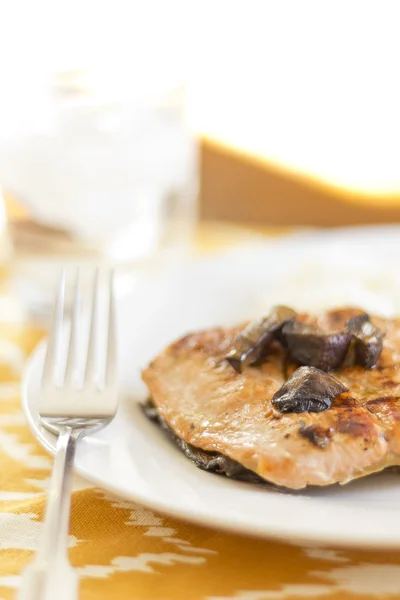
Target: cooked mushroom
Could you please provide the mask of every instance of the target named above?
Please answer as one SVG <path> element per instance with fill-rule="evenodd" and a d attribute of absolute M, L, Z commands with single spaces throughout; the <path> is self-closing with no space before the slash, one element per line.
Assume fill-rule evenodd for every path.
<path fill-rule="evenodd" d="M 296 313 L 290 308 L 283 306 L 277 306 L 272 309 L 271 313 L 267 316 L 252 322 L 236 337 L 233 348 L 227 356 L 226 359 L 237 372 L 241 373 L 244 366 L 255 362 L 261 358 L 277 333 L 281 330 L 285 323 L 288 323 L 296 317 Z"/>
<path fill-rule="evenodd" d="M 354 362 L 363 366 L 367 369 L 373 368 L 376 364 L 382 351 L 383 345 L 383 338 L 386 334 L 372 323 L 368 314 L 365 313 L 352 318 L 347 322 L 346 327 L 351 334 L 354 344 Z"/>
<path fill-rule="evenodd" d="M 291 358 L 301 364 L 315 367 L 324 371 L 329 371 L 334 369 L 341 365 L 346 355 L 351 339 L 351 334 L 347 331 L 325 332 L 311 324 L 296 321 L 292 321 L 285 324 L 282 330 L 282 337 L 288 349 Z"/>
<path fill-rule="evenodd" d="M 335 378 L 320 370 L 313 367 L 304 366 L 297 369 L 293 374 L 281 387 L 274 395 L 272 399 L 272 403 L 280 412 L 285 413 L 320 412 L 329 408 L 336 397 L 342 393 L 348 391 L 348 388 Z"/>

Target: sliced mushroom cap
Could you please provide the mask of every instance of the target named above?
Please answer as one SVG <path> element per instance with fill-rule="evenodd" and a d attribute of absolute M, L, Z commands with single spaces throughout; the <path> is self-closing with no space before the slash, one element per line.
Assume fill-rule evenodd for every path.
<path fill-rule="evenodd" d="M 383 346 L 383 339 L 385 335 L 377 326 L 372 323 L 368 314 L 365 313 L 350 319 L 345 326 L 352 336 L 354 343 L 354 361 L 368 369 L 373 368 L 377 363 L 381 354 Z"/>
<path fill-rule="evenodd" d="M 329 408 L 336 397 L 342 393 L 348 391 L 345 385 L 330 375 L 318 369 L 311 367 L 304 366 L 297 369 L 293 374 L 274 395 L 272 399 L 272 403 L 281 413 L 320 412 Z"/>
<path fill-rule="evenodd" d="M 282 328 L 285 324 L 296 317 L 296 313 L 290 308 L 283 306 L 277 306 L 272 309 L 271 313 L 267 316 L 252 322 L 237 336 L 234 342 L 234 347 L 226 357 L 227 360 L 236 371 L 240 373 L 245 365 L 254 363 L 262 357 L 276 335 Z"/>
<path fill-rule="evenodd" d="M 325 332 L 311 324 L 296 321 L 292 321 L 285 324 L 282 330 L 282 337 L 291 358 L 301 364 L 315 367 L 324 371 L 330 371 L 340 366 L 343 362 L 349 347 L 351 336 L 348 331 Z"/>

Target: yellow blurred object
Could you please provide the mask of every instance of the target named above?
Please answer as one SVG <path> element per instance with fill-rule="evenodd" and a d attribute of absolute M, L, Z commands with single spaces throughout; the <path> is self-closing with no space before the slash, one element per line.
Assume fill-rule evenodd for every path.
<path fill-rule="evenodd" d="M 239 147 L 231 146 L 226 145 L 217 139 L 213 139 L 213 136 L 203 136 L 205 146 L 212 146 L 220 151 L 231 155 L 244 162 L 251 163 L 255 166 L 266 171 L 273 171 L 290 180 L 301 182 L 312 187 L 321 194 L 328 194 L 334 196 L 343 201 L 374 206 L 387 207 L 400 206 L 400 189 L 396 191 L 375 190 L 371 188 L 359 189 L 346 186 L 325 179 L 317 174 L 303 172 L 299 169 L 275 162 L 261 156 L 255 155 Z"/>
<path fill-rule="evenodd" d="M 306 173 L 295 173 L 275 164 L 270 164 L 264 159 L 252 156 L 244 151 L 239 151 L 203 138 L 201 162 L 201 214 L 203 218 L 244 222 L 251 224 L 262 224 L 280 226 L 339 226 L 364 224 L 400 222 L 400 193 L 390 196 L 377 193 L 366 194 L 324 182 Z"/>
<path fill-rule="evenodd" d="M 313 0 L 273 2 L 266 0 L 233 3 L 222 0 L 213 4 L 212 18 L 207 28 L 207 43 L 202 46 L 189 94 L 189 114 L 193 126 L 205 141 L 203 176 L 203 214 L 207 217 L 283 224 L 332 225 L 399 221 L 400 217 L 400 180 L 399 159 L 400 137 L 400 88 L 397 77 L 400 40 L 398 33 L 400 6 L 398 2 L 339 1 L 330 3 Z"/>

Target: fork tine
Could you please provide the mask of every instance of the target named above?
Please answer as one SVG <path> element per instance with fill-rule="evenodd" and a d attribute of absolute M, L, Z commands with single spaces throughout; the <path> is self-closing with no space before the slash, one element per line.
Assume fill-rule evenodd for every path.
<path fill-rule="evenodd" d="M 78 267 L 76 272 L 74 290 L 74 297 L 71 321 L 71 327 L 68 350 L 64 383 L 66 385 L 72 385 L 77 361 L 77 344 L 78 332 L 79 312 L 80 290 L 80 271 Z"/>
<path fill-rule="evenodd" d="M 60 350 L 62 331 L 62 327 L 64 308 L 66 272 L 64 268 L 60 275 L 56 298 L 53 311 L 52 319 L 49 331 L 45 360 L 42 377 L 42 384 L 45 386 L 56 382 L 57 372 L 57 367 Z"/>
<path fill-rule="evenodd" d="M 96 268 L 93 281 L 93 283 L 91 313 L 91 318 L 89 334 L 88 346 L 84 380 L 84 385 L 94 381 L 96 357 L 98 323 L 98 299 L 100 287 L 99 274 L 99 268 Z"/>
<path fill-rule="evenodd" d="M 114 272 L 111 270 L 109 278 L 109 299 L 108 322 L 107 347 L 105 374 L 105 386 L 115 385 L 117 376 L 116 369 L 117 362 L 116 351 L 115 319 L 114 300 L 113 282 L 114 280 Z"/>

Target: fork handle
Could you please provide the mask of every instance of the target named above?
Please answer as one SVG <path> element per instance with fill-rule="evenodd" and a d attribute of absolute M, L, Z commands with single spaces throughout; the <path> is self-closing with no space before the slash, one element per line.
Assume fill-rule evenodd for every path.
<path fill-rule="evenodd" d="M 73 475 L 73 466 L 77 439 L 76 435 L 70 428 L 66 428 L 58 437 L 56 451 L 45 516 L 42 537 L 37 555 L 24 571 L 22 577 L 18 600 L 78 600 L 78 584 L 79 580 L 77 572 L 70 564 L 67 553 L 69 521 Z"/>

